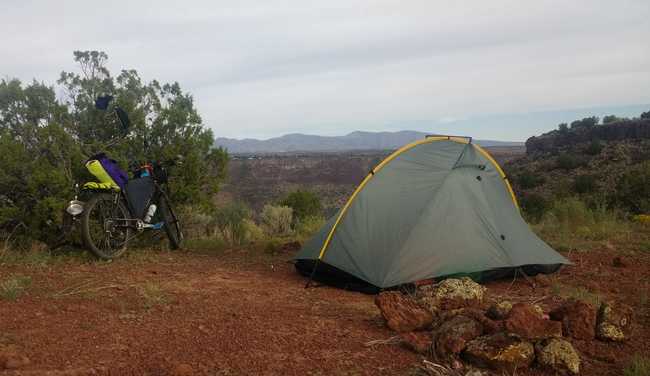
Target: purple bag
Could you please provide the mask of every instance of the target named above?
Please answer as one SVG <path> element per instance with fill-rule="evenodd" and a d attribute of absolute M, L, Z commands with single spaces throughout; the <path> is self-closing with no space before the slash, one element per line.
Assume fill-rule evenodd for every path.
<path fill-rule="evenodd" d="M 120 189 L 124 190 L 126 185 L 128 181 L 128 174 L 121 169 L 116 161 L 107 157 L 105 153 L 100 153 L 88 159 L 90 160 L 95 160 L 99 161 L 102 166 L 107 173 L 115 182 L 120 188 Z"/>

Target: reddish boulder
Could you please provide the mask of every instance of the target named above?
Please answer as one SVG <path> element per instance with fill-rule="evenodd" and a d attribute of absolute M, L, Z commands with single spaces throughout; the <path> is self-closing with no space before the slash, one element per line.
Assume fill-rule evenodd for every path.
<path fill-rule="evenodd" d="M 462 354 L 463 358 L 469 362 L 479 367 L 485 367 L 500 371 L 506 371 L 510 373 L 529 367 L 534 360 L 535 352 L 533 345 L 516 335 L 508 333 L 499 333 L 492 335 L 479 337 L 469 342 L 465 350 Z"/>
<path fill-rule="evenodd" d="M 505 322 L 505 327 L 507 331 L 514 333 L 524 338 L 531 339 L 543 339 L 553 337 L 562 337 L 562 325 L 560 322 L 543 319 L 540 315 L 538 311 L 533 305 L 525 303 L 516 303 L 512 308 Z"/>
<path fill-rule="evenodd" d="M 431 350 L 432 340 L 432 336 L 430 332 L 408 332 L 406 333 L 401 333 L 400 336 L 403 345 L 413 351 L 420 354 L 429 354 Z"/>
<path fill-rule="evenodd" d="M 596 322 L 596 310 L 589 303 L 578 300 L 567 300 L 564 304 L 550 312 L 549 315 L 552 320 L 561 321 L 564 335 L 577 339 L 588 340 L 592 340 L 595 338 Z"/>
<path fill-rule="evenodd" d="M 376 296 L 375 303 L 380 310 L 382 315 L 386 321 L 388 327 L 398 332 L 410 332 L 424 329 L 430 326 L 433 321 L 433 316 L 430 312 L 419 305 L 411 298 L 399 292 L 392 291 L 390 292 L 384 292 Z"/>
<path fill-rule="evenodd" d="M 455 356 L 465 349 L 467 342 L 476 338 L 482 334 L 483 330 L 482 325 L 474 319 L 461 315 L 452 318 L 441 325 L 434 333 L 434 341 L 436 354 L 442 357 Z"/>

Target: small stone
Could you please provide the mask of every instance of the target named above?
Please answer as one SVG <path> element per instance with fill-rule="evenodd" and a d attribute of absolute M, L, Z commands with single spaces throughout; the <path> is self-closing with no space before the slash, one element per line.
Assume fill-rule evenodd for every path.
<path fill-rule="evenodd" d="M 536 345 L 535 348 L 537 360 L 540 365 L 559 373 L 579 374 L 581 360 L 578 354 L 572 345 L 566 340 L 556 338 L 552 338 L 541 342 Z"/>
<path fill-rule="evenodd" d="M 376 298 L 375 303 L 380 310 L 382 315 L 386 321 L 389 328 L 401 333 L 424 329 L 430 326 L 433 321 L 433 315 L 427 310 L 422 307 L 415 301 L 411 298 L 399 292 L 393 291 L 380 293 Z"/>
<path fill-rule="evenodd" d="M 533 278 L 535 285 L 541 287 L 548 287 L 552 284 L 549 276 L 545 274 L 540 273 Z"/>
<path fill-rule="evenodd" d="M 562 305 L 549 313 L 551 320 L 561 321 L 564 335 L 577 339 L 588 340 L 592 340 L 595 338 L 596 320 L 596 309 L 586 302 L 572 299 L 567 301 Z"/>
<path fill-rule="evenodd" d="M 516 335 L 502 332 L 492 335 L 479 337 L 469 342 L 465 350 L 462 355 L 467 361 L 479 367 L 484 367 L 493 369 L 499 371 L 505 371 L 512 373 L 516 370 L 520 370 L 529 367 L 534 360 L 535 351 L 533 345 Z"/>
<path fill-rule="evenodd" d="M 540 315 L 538 310 L 532 305 L 525 303 L 517 303 L 512 308 L 505 322 L 505 327 L 507 331 L 514 333 L 524 338 L 531 339 L 542 339 L 552 337 L 562 337 L 562 325 L 560 322 L 543 319 Z"/>
<path fill-rule="evenodd" d="M 506 318 L 512 308 L 513 304 L 509 301 L 501 301 L 490 306 L 486 313 L 486 316 L 492 319 L 497 320 L 502 320 Z"/>
<path fill-rule="evenodd" d="M 623 268 L 628 266 L 628 262 L 622 257 L 620 256 L 618 256 L 613 259 L 612 264 L 615 267 Z"/>
<path fill-rule="evenodd" d="M 441 357 L 445 357 L 458 355 L 461 351 L 465 349 L 467 342 L 476 338 L 482 334 L 483 330 L 482 325 L 474 319 L 465 316 L 459 315 L 443 323 L 434 333 L 435 349 L 437 354 Z"/>
<path fill-rule="evenodd" d="M 431 333 L 427 332 L 409 332 L 407 333 L 401 333 L 400 336 L 403 345 L 413 351 L 420 354 L 429 354 L 431 350 L 432 340 Z"/>
<path fill-rule="evenodd" d="M 632 314 L 632 308 L 624 304 L 612 302 L 606 302 L 602 303 L 598 313 L 596 331 L 597 337 L 602 340 L 609 341 L 615 341 L 620 342 L 626 339 L 631 324 Z"/>

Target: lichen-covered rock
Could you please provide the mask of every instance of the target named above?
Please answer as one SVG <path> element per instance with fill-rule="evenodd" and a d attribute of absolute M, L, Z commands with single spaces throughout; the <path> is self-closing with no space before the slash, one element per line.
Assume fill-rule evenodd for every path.
<path fill-rule="evenodd" d="M 514 334 L 501 332 L 493 335 L 479 337 L 469 342 L 465 350 L 462 354 L 463 358 L 476 366 L 490 368 L 499 371 L 506 371 L 511 373 L 518 369 L 520 370 L 529 367 L 534 360 L 535 352 L 533 345 Z"/>
<path fill-rule="evenodd" d="M 624 341 L 629 333 L 628 332 L 631 324 L 632 314 L 632 308 L 624 304 L 612 302 L 605 302 L 601 304 L 598 314 L 596 330 L 597 337 L 602 340 L 609 341 Z"/>
<path fill-rule="evenodd" d="M 401 333 L 424 329 L 431 325 L 434 316 L 427 310 L 422 307 L 413 299 L 399 292 L 392 291 L 390 292 L 384 292 L 376 296 L 375 303 L 380 310 L 382 315 L 386 321 L 389 328 Z"/>
<path fill-rule="evenodd" d="M 418 332 L 409 332 L 400 334 L 400 338 L 404 346 L 413 351 L 420 354 L 429 354 L 431 350 L 432 340 L 432 336 L 430 332 L 424 331 Z"/>
<path fill-rule="evenodd" d="M 472 340 L 480 336 L 483 331 L 482 325 L 474 319 L 461 315 L 452 318 L 441 325 L 434 333 L 434 341 L 436 354 L 441 357 L 445 357 L 458 355 L 466 346 L 468 341 Z"/>
<path fill-rule="evenodd" d="M 537 362 L 543 367 L 551 369 L 556 372 L 563 373 L 578 374 L 579 372 L 581 361 L 577 352 L 571 344 L 565 340 L 557 338 L 552 338 L 536 344 L 535 349 Z"/>
<path fill-rule="evenodd" d="M 596 309 L 587 302 L 576 300 L 569 300 L 549 313 L 551 320 L 561 321 L 564 335 L 577 339 L 592 340 L 595 338 L 596 324 Z"/>
<path fill-rule="evenodd" d="M 416 297 L 420 303 L 431 312 L 435 313 L 441 310 L 448 310 L 475 306 L 483 302 L 486 288 L 466 277 L 459 279 L 447 279 L 435 285 L 428 285 L 419 287 L 416 293 Z"/>
<path fill-rule="evenodd" d="M 543 339 L 553 337 L 562 337 L 562 325 L 560 322 L 543 319 L 540 315 L 538 310 L 532 305 L 527 303 L 516 303 L 511 309 L 505 323 L 506 330 L 528 339 Z"/>
<path fill-rule="evenodd" d="M 492 305 L 487 309 L 486 315 L 490 318 L 494 320 L 502 320 L 506 318 L 512 308 L 513 304 L 509 301 L 501 301 Z"/>

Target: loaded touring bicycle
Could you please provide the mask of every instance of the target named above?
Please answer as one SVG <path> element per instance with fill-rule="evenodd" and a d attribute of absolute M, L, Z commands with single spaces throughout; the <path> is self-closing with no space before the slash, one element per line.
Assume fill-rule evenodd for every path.
<path fill-rule="evenodd" d="M 145 231 L 164 231 L 169 239 L 170 248 L 176 249 L 180 247 L 183 237 L 180 225 L 163 187 L 168 179 L 166 166 L 173 163 L 148 162 L 132 164 L 133 178 L 129 179 L 128 174 L 121 169 L 118 164 L 104 153 L 99 153 L 90 157 L 85 163 L 85 168 L 99 181 L 87 182 L 80 187 L 76 185 L 77 194 L 73 200 L 69 202 L 64 215 L 64 233 L 69 233 L 75 224 L 80 225 L 83 243 L 86 248 L 98 257 L 104 259 L 112 259 L 120 256 L 126 251 L 128 242 Z M 130 121 L 126 112 L 119 107 L 113 106 L 111 111 L 117 116 L 126 136 L 129 130 Z M 111 95 L 97 98 L 96 107 L 105 111 L 110 107 Z"/>

